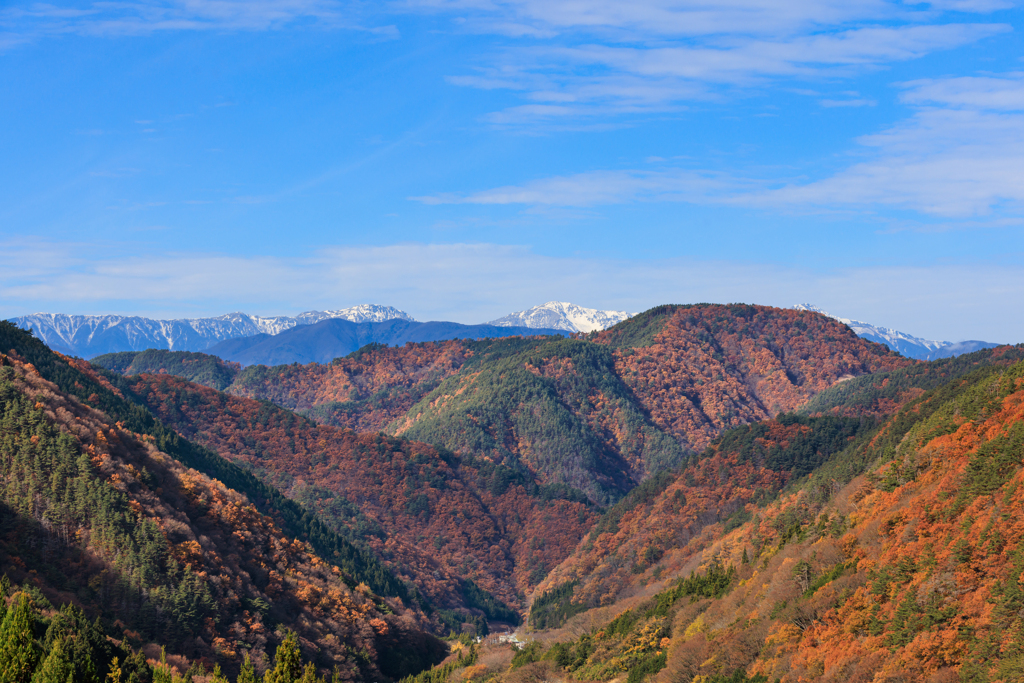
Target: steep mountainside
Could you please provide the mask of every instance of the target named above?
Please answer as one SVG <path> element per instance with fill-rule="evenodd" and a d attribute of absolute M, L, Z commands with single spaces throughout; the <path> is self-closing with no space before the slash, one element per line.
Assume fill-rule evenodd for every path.
<path fill-rule="evenodd" d="M 351 428 L 357 431 L 382 431 L 390 423 L 404 414 L 427 393 L 433 390 L 444 379 L 460 370 L 464 362 L 481 344 L 454 340 L 441 342 L 410 343 L 398 348 L 371 344 L 343 358 L 338 358 L 328 364 L 318 364 L 275 366 L 250 366 L 241 371 L 227 390 L 232 394 L 269 401 L 292 410 L 300 411 L 318 422 Z"/>
<path fill-rule="evenodd" d="M 256 660 L 281 642 L 285 628 L 297 632 L 305 655 L 324 671 L 338 665 L 343 680 L 379 679 L 414 672 L 443 652 L 441 644 L 420 630 L 428 625 L 422 614 L 406 607 L 400 598 L 377 595 L 360 580 L 388 587 L 358 550 L 344 558 L 340 553 L 351 546 L 323 532 L 306 542 L 284 532 L 276 519 L 258 511 L 253 499 L 186 465 L 159 446 L 164 441 L 180 452 L 186 447 L 152 426 L 139 432 L 92 406 L 118 405 L 119 395 L 56 358 L 48 358 L 15 330 L 4 328 L 2 347 L 20 347 L 0 356 L 0 571 L 40 592 L 55 603 L 76 602 L 139 644 L 165 644 L 171 653 L 217 662 L 236 670 L 247 652 Z M 18 359 L 28 355 L 90 395 L 82 401 L 42 377 L 36 366 Z M 145 413 L 127 410 L 123 416 L 128 423 L 145 424 Z M 258 504 L 268 511 L 287 512 L 285 508 L 264 499 Z M 343 568 L 323 558 L 343 558 Z M 230 467 L 217 473 L 231 477 Z"/>
<path fill-rule="evenodd" d="M 762 307 L 704 305 L 653 309 L 585 340 L 519 339 L 414 344 L 401 348 L 371 347 L 329 364 L 244 369 L 226 391 L 278 403 L 322 422 L 362 430 L 382 430 L 476 456 L 484 455 L 540 482 L 565 485 L 584 491 L 599 504 L 611 504 L 649 474 L 679 463 L 686 453 L 702 450 L 720 431 L 794 409 L 819 391 L 857 375 L 906 366 L 910 362 L 856 336 L 845 326 L 822 315 Z"/>
<path fill-rule="evenodd" d="M 630 681 L 714 680 L 719 681 L 1018 681 L 1024 674 L 1024 445 L 1024 361 L 1011 366 L 989 365 L 939 386 L 907 404 L 878 428 L 860 427 L 843 449 L 800 449 L 824 461 L 808 478 L 771 502 L 741 507 L 725 522 L 696 520 L 703 528 L 680 539 L 677 515 L 686 517 L 691 495 L 767 488 L 749 469 L 771 470 L 773 459 L 792 453 L 802 435 L 813 435 L 830 422 L 794 418 L 759 427 L 760 435 L 731 432 L 699 461 L 629 508 L 618 512 L 614 527 L 602 519 L 592 536 L 548 580 L 534 602 L 533 621 L 566 626 L 549 634 L 512 663 L 536 679 L 570 676 L 583 680 L 609 680 L 628 672 Z M 630 573 L 624 586 L 614 568 L 635 549 L 665 540 L 670 542 Z M 608 606 L 588 611 L 592 595 Z M 820 440 L 838 447 L 842 437 Z M 703 477 L 713 484 L 694 490 Z M 824 418 L 839 426 L 843 418 Z"/>
<path fill-rule="evenodd" d="M 646 572 L 667 554 L 700 542 L 708 526 L 722 525 L 729 530 L 752 518 L 748 507 L 768 504 L 788 482 L 808 474 L 855 442 L 874 432 L 875 420 L 828 417 L 808 418 L 791 415 L 730 430 L 698 456 L 692 456 L 680 470 L 663 473 L 633 490 L 593 526 L 586 540 L 569 559 L 548 576 L 538 589 L 538 594 L 572 583 L 572 606 L 557 619 L 534 607 L 532 622 L 539 627 L 558 627 L 565 615 L 608 604 L 652 580 Z"/>
<path fill-rule="evenodd" d="M 495 344 L 466 361 L 458 374 L 448 378 L 389 427 L 390 432 L 441 445 L 458 452 L 482 454 L 502 464 L 538 477 L 542 482 L 566 485 L 583 491 L 599 504 L 614 502 L 650 472 L 676 464 L 684 454 L 678 443 L 650 422 L 628 388 L 615 373 L 613 353 L 607 347 L 571 339 L 557 342 L 523 340 L 506 344 Z"/>
<path fill-rule="evenodd" d="M 240 371 L 241 366 L 208 354 L 184 351 L 167 351 L 151 349 L 139 352 L 122 352 L 102 355 L 91 360 L 93 365 L 124 375 L 134 375 L 146 373 L 174 375 L 221 391 L 231 385 Z"/>
<path fill-rule="evenodd" d="M 818 394 L 799 408 L 798 412 L 805 415 L 826 414 L 853 416 L 871 415 L 876 416 L 888 416 L 908 401 L 918 398 L 926 392 L 981 368 L 995 365 L 1006 367 L 1024 359 L 1024 343 L 1016 346 L 1002 346 L 925 363 L 916 364 L 888 372 L 880 372 L 852 379 L 834 386 Z"/>
<path fill-rule="evenodd" d="M 487 325 L 464 325 L 448 322 L 429 322 L 423 323 L 397 319 L 383 322 L 354 323 L 345 320 L 333 319 L 311 325 L 296 327 L 275 335 L 261 335 L 222 342 L 209 348 L 208 353 L 245 365 L 261 364 L 270 366 L 283 364 L 316 362 L 327 363 L 351 353 L 368 344 L 402 345 L 409 342 L 437 341 L 455 339 L 496 338 L 523 335 L 565 335 L 563 331 Z"/>
<path fill-rule="evenodd" d="M 845 325 L 815 313 L 742 305 L 700 305 L 656 308 L 595 336 L 595 342 L 616 348 L 616 371 L 628 384 L 657 425 L 676 437 L 686 447 L 701 450 L 724 429 L 768 418 L 797 408 L 817 393 L 856 376 L 905 366 L 910 363 L 876 344 L 857 338 Z"/>
<path fill-rule="evenodd" d="M 579 488 L 601 503 L 612 502 L 648 475 L 678 463 L 685 453 L 702 449 L 724 429 L 764 419 L 799 406 L 816 393 L 852 376 L 904 366 L 909 362 L 874 344 L 857 338 L 842 324 L 817 314 L 751 306 L 700 305 L 656 308 L 585 340 L 569 340 L 522 347 L 494 345 L 488 363 L 478 354 L 389 427 L 390 432 L 442 445 L 458 452 L 482 452 L 513 467 L 525 466 L 543 479 Z"/>
<path fill-rule="evenodd" d="M 467 578 L 512 606 L 575 546 L 597 515 L 576 495 L 550 487 L 541 488 L 516 473 L 487 462 L 460 458 L 424 444 L 377 434 L 356 434 L 352 430 L 317 424 L 268 403 L 228 395 L 166 375 L 145 375 L 131 379 L 131 390 L 167 423 L 185 436 L 251 468 L 267 481 L 322 517 L 347 538 L 383 557 L 400 577 L 411 581 L 440 607 L 481 609 L 492 621 L 515 621 L 516 617 L 481 602 Z"/>
<path fill-rule="evenodd" d="M 799 304 L 793 309 L 817 312 L 835 319 L 851 327 L 859 337 L 883 344 L 907 357 L 922 360 L 934 360 L 956 356 L 998 346 L 994 343 L 975 340 L 956 342 L 927 340 L 890 328 L 881 327 L 860 321 L 832 315 L 810 304 Z"/>
<path fill-rule="evenodd" d="M 489 325 L 516 327 L 541 328 L 565 330 L 571 332 L 593 332 L 608 328 L 634 315 L 623 311 L 606 311 L 581 307 L 571 303 L 552 301 L 532 308 L 507 315 L 490 322 Z"/>
<path fill-rule="evenodd" d="M 90 358 L 103 354 L 133 350 L 158 349 L 202 351 L 223 340 L 262 334 L 273 335 L 299 325 L 309 325 L 328 319 L 343 319 L 355 322 L 381 322 L 392 319 L 413 320 L 408 314 L 393 307 L 365 304 L 344 309 L 329 311 L 312 311 L 293 316 L 260 317 L 241 313 L 232 313 L 212 318 L 168 320 L 157 320 L 135 316 L 104 315 L 92 316 L 41 313 L 17 317 L 10 320 L 23 329 L 30 329 L 52 349 L 71 355 Z"/>

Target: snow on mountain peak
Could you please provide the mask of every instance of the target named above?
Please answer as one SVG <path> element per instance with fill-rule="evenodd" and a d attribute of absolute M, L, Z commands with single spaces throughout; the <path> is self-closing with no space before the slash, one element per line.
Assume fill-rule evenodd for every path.
<path fill-rule="evenodd" d="M 551 301 L 532 308 L 507 315 L 487 323 L 495 326 L 557 329 L 575 332 L 591 332 L 606 329 L 636 314 L 623 311 L 610 311 L 586 308 L 567 302 Z"/>
<path fill-rule="evenodd" d="M 344 319 L 355 323 L 374 322 L 383 322 L 388 320 L 397 319 L 414 322 L 413 318 L 407 313 L 391 306 L 386 306 L 375 304 L 362 304 L 342 309 L 323 311 L 312 311 L 300 314 L 295 319 L 301 324 L 312 324 L 327 319 Z"/>
<path fill-rule="evenodd" d="M 274 335 L 298 325 L 310 325 L 327 319 L 338 318 L 358 323 L 381 322 L 392 319 L 413 320 L 408 314 L 393 307 L 374 304 L 363 304 L 343 309 L 305 312 L 295 316 L 279 316 L 265 317 L 236 312 L 208 318 L 157 320 L 136 316 L 106 315 L 95 316 L 39 313 L 10 319 L 24 329 L 32 328 L 38 337 L 51 347 L 66 353 L 91 357 L 112 351 L 158 349 L 202 351 L 223 340 L 262 334 Z"/>
<path fill-rule="evenodd" d="M 860 337 L 884 344 L 908 357 L 924 359 L 929 359 L 943 356 L 935 353 L 955 345 L 951 342 L 945 341 L 927 340 L 890 328 L 876 326 L 865 322 L 841 317 L 831 314 L 816 306 L 807 303 L 794 305 L 792 309 L 815 312 L 827 316 L 847 325 Z"/>

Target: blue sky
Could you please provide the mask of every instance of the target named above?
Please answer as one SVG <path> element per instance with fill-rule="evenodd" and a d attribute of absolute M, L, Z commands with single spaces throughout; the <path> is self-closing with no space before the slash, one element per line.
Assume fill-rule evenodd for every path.
<path fill-rule="evenodd" d="M 233 312 L 284 314 L 370 302 L 394 305 L 418 318 L 481 322 L 555 298 L 597 308 L 640 310 L 665 302 L 738 301 L 785 306 L 808 301 L 834 313 L 937 339 L 1024 342 L 1024 74 L 1021 9 L 1005 0 L 947 0 L 931 3 L 753 0 L 705 1 L 431 0 L 367 3 L 326 0 L 123 0 L 119 2 L 7 3 L 0 10 L 0 295 L 6 317 L 32 312 L 127 313 L 173 318 Z"/>

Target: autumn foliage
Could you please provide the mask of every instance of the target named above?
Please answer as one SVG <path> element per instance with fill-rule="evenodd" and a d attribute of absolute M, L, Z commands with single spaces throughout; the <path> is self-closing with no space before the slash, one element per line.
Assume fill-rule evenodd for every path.
<path fill-rule="evenodd" d="M 594 336 L 594 341 L 616 346 L 616 371 L 631 388 L 654 422 L 685 445 L 700 451 L 725 429 L 773 417 L 777 413 L 793 411 L 819 392 L 855 376 L 903 367 L 911 363 L 877 344 L 858 338 L 845 324 L 813 312 L 744 305 L 696 305 L 661 311 L 653 323 L 642 316 Z M 643 346 L 627 345 L 636 341 L 628 336 L 630 326 L 646 326 L 649 339 Z M 655 334 L 654 323 L 661 323 Z"/>
<path fill-rule="evenodd" d="M 153 642 L 168 644 L 174 653 L 238 668 L 245 652 L 258 662 L 280 642 L 285 627 L 296 631 L 307 655 L 325 671 L 337 666 L 343 680 L 355 680 L 385 672 L 403 674 L 409 670 L 389 668 L 389 652 L 402 648 L 430 650 L 429 637 L 421 632 L 426 620 L 396 599 L 387 599 L 353 588 L 340 570 L 317 555 L 309 544 L 285 536 L 272 519 L 258 512 L 245 496 L 159 452 L 149 436 L 131 432 L 105 414 L 68 396 L 42 377 L 33 366 L 0 353 L 0 394 L 4 413 L 0 428 L 0 474 L 3 496 L 0 559 L 11 578 L 34 586 L 56 602 L 76 602 L 119 627 L 141 647 Z"/>
<path fill-rule="evenodd" d="M 388 561 L 399 575 L 410 580 L 432 600 L 445 607 L 467 607 L 461 581 L 468 578 L 510 605 L 520 605 L 521 596 L 569 553 L 596 516 L 585 503 L 555 497 L 545 500 L 528 482 L 486 462 L 463 459 L 423 443 L 315 423 L 268 403 L 228 395 L 166 375 L 143 375 L 131 387 L 159 417 L 187 437 L 253 469 L 296 500 L 301 501 Z"/>
<path fill-rule="evenodd" d="M 629 511 L 617 523 L 632 528 L 622 536 L 608 532 L 586 542 L 538 590 L 539 595 L 576 582 L 569 594 L 583 602 L 599 574 L 618 571 L 618 578 L 597 585 L 618 585 L 612 603 L 574 615 L 564 627 L 543 637 L 534 658 L 550 675 L 606 671 L 651 629 L 671 632 L 667 640 L 648 644 L 648 672 L 654 681 L 694 680 L 869 681 L 1018 681 L 1024 676 L 1024 523 L 1024 362 L 1008 367 L 988 366 L 925 393 L 877 427 L 858 435 L 801 483 L 771 501 L 745 506 L 746 515 L 709 522 L 687 540 L 674 541 L 661 558 L 631 578 L 614 565 L 635 558 L 647 540 L 689 529 L 685 509 L 666 515 L 684 486 L 685 473 L 636 509 L 645 522 L 631 524 Z M 716 452 L 693 470 L 694 481 L 713 491 L 747 480 L 757 459 L 725 463 Z M 736 571 L 726 590 L 716 597 L 696 596 L 659 611 L 683 577 L 709 577 L 725 566 Z M 769 428 L 770 439 L 795 444 L 803 430 L 796 422 Z M 844 476 L 859 464 L 861 475 Z M 713 481 L 717 465 L 725 479 Z"/>

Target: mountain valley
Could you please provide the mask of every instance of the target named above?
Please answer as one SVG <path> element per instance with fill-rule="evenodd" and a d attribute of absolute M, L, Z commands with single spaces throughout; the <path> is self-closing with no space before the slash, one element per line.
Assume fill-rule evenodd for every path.
<path fill-rule="evenodd" d="M 39 620 L 55 619 L 51 606 L 72 601 L 157 672 L 160 644 L 180 676 L 196 662 L 237 674 L 248 659 L 271 671 L 293 632 L 298 655 L 322 673 L 337 667 L 342 680 L 396 679 L 419 672 L 415 681 L 510 680 L 746 681 L 847 680 L 1012 680 L 1018 664 L 1015 561 L 1022 535 L 1013 523 L 1020 476 L 1024 348 L 1005 346 L 930 362 L 911 361 L 815 311 L 706 304 L 658 307 L 593 333 L 371 344 L 328 362 L 249 366 L 201 353 L 161 350 L 108 354 L 87 362 L 56 354 L 9 324 L 0 336 L 6 392 L 2 570 L 32 596 Z M 145 527 L 161 561 L 146 575 L 104 545 L 105 532 L 64 511 L 59 487 L 43 508 L 27 506 L 26 490 L 46 490 L 38 473 L 54 468 L 32 450 L 67 441 L 68 464 L 87 452 L 95 468 L 78 473 L 122 496 L 120 519 Z M 521 623 L 519 646 L 470 638 Z M 196 605 L 186 616 L 159 602 L 165 598 Z"/>

